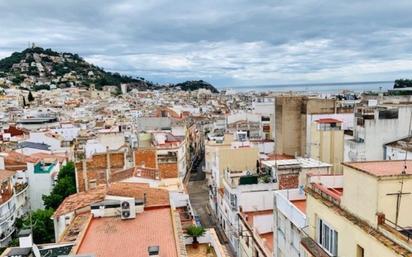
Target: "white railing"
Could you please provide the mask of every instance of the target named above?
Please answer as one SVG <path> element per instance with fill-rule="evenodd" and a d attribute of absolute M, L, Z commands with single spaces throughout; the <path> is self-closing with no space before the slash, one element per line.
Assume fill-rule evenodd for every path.
<path fill-rule="evenodd" d="M 300 193 L 301 190 L 297 189 L 292 189 L 290 190 L 281 190 L 275 192 L 277 209 L 283 213 L 294 225 L 300 229 L 306 226 L 306 215 L 294 205 L 291 201 L 296 200 L 302 200 L 306 199 L 304 193 L 305 192 Z"/>
<path fill-rule="evenodd" d="M 322 175 L 316 176 L 318 175 L 314 175 L 310 177 L 309 178 L 309 183 L 314 183 L 321 184 L 327 187 L 334 188 L 343 188 L 343 175 Z"/>
<path fill-rule="evenodd" d="M 16 209 L 16 205 L 15 202 L 13 202 L 11 208 L 6 211 L 6 212 L 1 214 L 0 217 L 0 225 L 4 223 L 11 215 L 13 215 Z M 13 200 L 13 201 L 15 200 L 15 196 L 14 195 L 6 202 L 4 203 L 8 203 Z M 2 207 L 0 207 L 0 209 L 5 208 L 9 205 L 2 205 Z"/>

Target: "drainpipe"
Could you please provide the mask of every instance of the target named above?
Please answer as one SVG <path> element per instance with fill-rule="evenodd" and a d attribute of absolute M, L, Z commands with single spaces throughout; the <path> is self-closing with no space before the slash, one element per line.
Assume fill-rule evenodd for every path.
<path fill-rule="evenodd" d="M 277 229 L 274 229 L 273 233 L 277 233 L 274 236 L 276 239 L 276 245 L 275 243 L 276 249 L 273 251 L 274 257 L 278 257 L 279 255 L 279 246 L 278 248 L 279 243 L 277 231 L 278 231 L 279 224 L 278 221 L 278 215 L 277 204 L 277 200 L 276 193 L 274 193 L 274 213 L 273 211 L 274 215 L 273 214 L 275 221 L 274 223 L 276 227 L 275 228 Z"/>
<path fill-rule="evenodd" d="M 111 159 L 109 147 L 107 145 L 106 150 L 106 162 L 107 160 L 106 169 L 106 175 L 105 173 L 106 184 L 109 185 L 110 176 L 111 168 Z"/>
<path fill-rule="evenodd" d="M 86 159 L 83 159 L 82 162 L 82 170 L 84 185 L 84 191 L 88 191 L 88 183 L 87 170 L 87 166 Z"/>

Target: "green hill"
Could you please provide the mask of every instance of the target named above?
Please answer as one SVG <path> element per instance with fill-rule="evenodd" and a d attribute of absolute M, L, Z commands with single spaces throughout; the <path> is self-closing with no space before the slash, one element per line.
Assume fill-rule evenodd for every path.
<path fill-rule="evenodd" d="M 88 87 L 93 83 L 98 90 L 104 86 L 108 85 L 120 88 L 120 84 L 124 83 L 128 84 L 130 89 L 135 88 L 139 90 L 162 89 L 163 87 L 146 80 L 141 77 L 133 77 L 105 71 L 104 69 L 87 62 L 77 54 L 67 53 L 61 53 L 48 49 L 44 49 L 40 47 L 28 48 L 21 52 L 15 52 L 10 56 L 0 60 L 0 77 L 6 78 L 10 80 L 16 85 L 21 85 L 35 89 L 49 89 L 51 85 L 62 88 L 74 86 L 81 87 Z M 201 80 L 197 81 L 188 81 L 166 87 L 170 89 L 180 88 L 181 90 L 190 91 L 202 88 L 208 89 L 216 93 L 218 90 L 208 83 Z"/>

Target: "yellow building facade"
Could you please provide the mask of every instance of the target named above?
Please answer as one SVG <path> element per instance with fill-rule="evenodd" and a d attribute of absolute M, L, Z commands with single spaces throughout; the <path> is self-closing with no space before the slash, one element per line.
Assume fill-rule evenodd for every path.
<path fill-rule="evenodd" d="M 306 231 L 308 236 L 301 241 L 309 256 L 369 257 L 389 257 L 412 256 L 412 235 L 410 230 L 412 223 L 412 193 L 412 161 L 407 161 L 405 166 L 404 161 L 377 161 L 371 162 L 345 163 L 343 169 L 343 188 L 328 188 L 321 184 L 313 183 L 306 188 L 307 196 L 307 215 L 308 225 Z"/>
<path fill-rule="evenodd" d="M 310 157 L 333 165 L 333 172 L 340 174 L 342 171 L 342 167 L 341 163 L 344 159 L 344 132 L 341 128 L 342 122 L 338 120 L 334 119 L 321 119 L 316 121 L 311 124 L 310 152 Z"/>

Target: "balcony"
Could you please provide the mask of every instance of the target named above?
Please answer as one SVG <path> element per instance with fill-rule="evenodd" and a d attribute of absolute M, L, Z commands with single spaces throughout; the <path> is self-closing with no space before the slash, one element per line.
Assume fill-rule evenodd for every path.
<path fill-rule="evenodd" d="M 229 187 L 234 188 L 242 187 L 243 188 L 254 187 L 267 184 L 270 189 L 273 185 L 273 181 L 272 177 L 270 173 L 261 173 L 257 174 L 253 172 L 255 174 L 251 174 L 253 173 L 249 171 L 235 171 L 225 170 L 224 173 L 224 180 Z"/>
<path fill-rule="evenodd" d="M 28 186 L 28 183 L 16 183 L 14 186 L 16 194 L 16 196 L 20 195 L 22 193 L 27 190 Z"/>
<path fill-rule="evenodd" d="M 327 253 L 317 242 L 308 236 L 303 238 L 302 237 L 301 244 L 308 255 L 308 256 L 317 257 L 333 257 Z"/>
<path fill-rule="evenodd" d="M 13 190 L 11 189 L 7 189 L 5 190 L 1 190 L 0 197 L 0 207 L 6 203 L 12 198 L 13 194 Z"/>
<path fill-rule="evenodd" d="M 11 201 L 15 198 L 11 198 L 10 201 L 12 204 L 10 208 L 11 209 L 5 210 L 2 209 L 7 207 L 3 207 L 1 210 L 0 219 L 0 225 L 7 221 L 15 212 L 16 210 L 16 205 L 14 201 Z"/>
<path fill-rule="evenodd" d="M 277 209 L 285 215 L 294 225 L 300 229 L 304 228 L 306 225 L 306 218 L 305 209 L 306 198 L 305 194 L 302 190 L 298 189 L 289 189 L 287 190 L 280 190 L 275 192 L 276 198 L 276 203 Z"/>
<path fill-rule="evenodd" d="M 315 176 L 309 177 L 309 181 L 308 181 L 311 188 L 313 190 L 324 198 L 333 203 L 337 205 L 340 205 L 341 198 L 343 194 L 343 175 L 335 175 L 327 176 L 329 175 L 325 175 L 323 176 Z"/>
<path fill-rule="evenodd" d="M 13 227 L 8 228 L 5 232 L 4 230 L 0 235 L 0 244 L 1 246 L 5 246 L 7 245 L 7 241 L 15 231 L 15 228 Z"/>
<path fill-rule="evenodd" d="M 410 226 L 406 227 L 401 226 L 395 222 L 388 219 L 386 217 L 384 213 L 377 213 L 378 229 L 379 231 L 389 238 L 409 251 L 412 251 L 412 229 Z"/>

